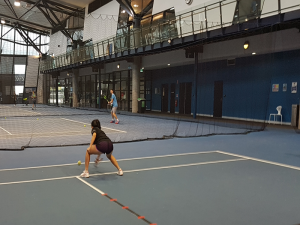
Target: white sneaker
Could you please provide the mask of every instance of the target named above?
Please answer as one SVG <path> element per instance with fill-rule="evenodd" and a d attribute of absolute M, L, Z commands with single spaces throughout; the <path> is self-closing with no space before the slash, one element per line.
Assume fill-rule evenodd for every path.
<path fill-rule="evenodd" d="M 94 166 L 97 167 L 98 167 L 99 163 L 104 159 L 102 158 L 98 159 L 96 158 L 94 162 Z"/>
<path fill-rule="evenodd" d="M 122 176 L 123 176 L 123 172 L 121 168 L 117 173 L 117 175 Z"/>
<path fill-rule="evenodd" d="M 80 176 L 80 177 L 89 178 L 89 172 L 87 171 L 83 171 L 83 172 Z"/>

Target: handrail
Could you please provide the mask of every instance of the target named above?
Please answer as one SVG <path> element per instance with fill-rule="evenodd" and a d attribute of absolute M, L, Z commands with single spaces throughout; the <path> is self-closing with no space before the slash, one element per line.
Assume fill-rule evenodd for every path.
<path fill-rule="evenodd" d="M 280 13 L 279 10 L 270 12 L 267 11 L 261 14 L 262 8 L 257 9 L 259 15 L 252 13 L 245 15 L 238 14 L 237 19 L 234 12 L 230 20 L 227 13 L 225 17 L 223 11 L 229 7 L 230 7 L 231 13 L 236 11 L 237 3 L 240 0 L 224 0 L 210 4 L 176 16 L 176 18 L 159 23 L 155 26 L 144 27 L 140 29 L 132 29 L 129 33 L 121 35 L 117 34 L 113 37 L 95 42 L 93 45 L 81 47 L 80 48 L 51 58 L 51 59 L 40 61 L 40 70 L 43 71 L 50 70 L 78 63 L 82 63 L 84 61 L 127 51 L 148 45 L 151 45 L 180 37 L 188 36 L 196 33 L 200 33 L 223 27 L 229 26 L 234 23 L 243 23 L 243 22 L 273 13 Z M 219 14 L 210 15 L 210 11 L 218 9 L 219 8 Z M 290 6 L 283 10 L 296 8 L 299 9 L 299 4 L 294 6 Z M 227 3 L 222 6 L 223 1 Z M 268 0 L 265 0 L 263 4 Z"/>

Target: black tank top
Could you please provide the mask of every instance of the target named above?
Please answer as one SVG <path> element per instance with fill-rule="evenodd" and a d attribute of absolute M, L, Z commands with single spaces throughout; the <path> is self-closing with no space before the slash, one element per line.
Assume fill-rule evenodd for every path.
<path fill-rule="evenodd" d="M 94 133 L 96 133 L 96 138 L 94 142 L 94 144 L 101 143 L 99 142 L 107 141 L 105 142 L 111 141 L 101 129 L 97 127 L 94 127 L 91 132 L 93 136 Z"/>

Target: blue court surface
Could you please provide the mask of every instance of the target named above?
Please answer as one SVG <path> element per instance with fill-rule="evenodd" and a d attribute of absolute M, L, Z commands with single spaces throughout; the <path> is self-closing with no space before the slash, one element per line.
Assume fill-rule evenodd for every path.
<path fill-rule="evenodd" d="M 0 224 L 95 224 L 222 224 L 226 225 L 237 224 L 279 224 L 300 224 L 300 180 L 299 153 L 295 147 L 298 143 L 297 134 L 287 130 L 268 130 L 264 132 L 241 135 L 167 140 L 117 144 L 114 153 L 124 172 L 124 177 L 117 176 L 116 170 L 109 161 L 105 160 L 96 168 L 91 162 L 89 170 L 91 178 L 77 178 L 85 167 L 76 165 L 75 158 L 83 161 L 85 146 L 67 147 L 59 148 L 27 149 L 22 152 L 0 152 L 0 192 L 2 203 L 0 207 Z M 270 148 L 262 147 L 261 142 L 265 142 L 269 138 L 273 139 L 274 143 L 270 142 Z M 295 141 L 283 142 L 279 139 L 289 137 Z M 267 152 L 272 152 L 273 161 L 269 161 Z M 280 144 L 290 148 L 280 151 Z M 278 148 L 271 148 L 277 144 Z"/>

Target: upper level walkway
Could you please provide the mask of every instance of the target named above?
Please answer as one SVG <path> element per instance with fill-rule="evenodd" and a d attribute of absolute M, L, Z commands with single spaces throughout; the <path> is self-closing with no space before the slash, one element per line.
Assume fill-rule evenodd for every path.
<path fill-rule="evenodd" d="M 300 28 L 300 4 L 294 1 L 278 0 L 256 0 L 250 1 L 228 0 L 224 0 L 218 2 L 212 3 L 195 10 L 179 15 L 173 20 L 168 20 L 151 27 L 144 27 L 140 29 L 132 29 L 125 34 L 112 37 L 98 42 L 88 46 L 85 46 L 58 56 L 50 57 L 40 62 L 40 69 L 41 73 L 48 73 L 75 68 L 79 68 L 93 65 L 93 64 L 115 60 L 121 60 L 126 57 L 141 55 L 184 48 L 194 45 L 208 43 L 212 41 L 219 41 L 225 38 L 237 38 L 243 36 L 248 36 L 275 31 L 279 29 L 286 29 L 294 27 Z M 279 24 L 279 27 L 274 26 Z"/>

